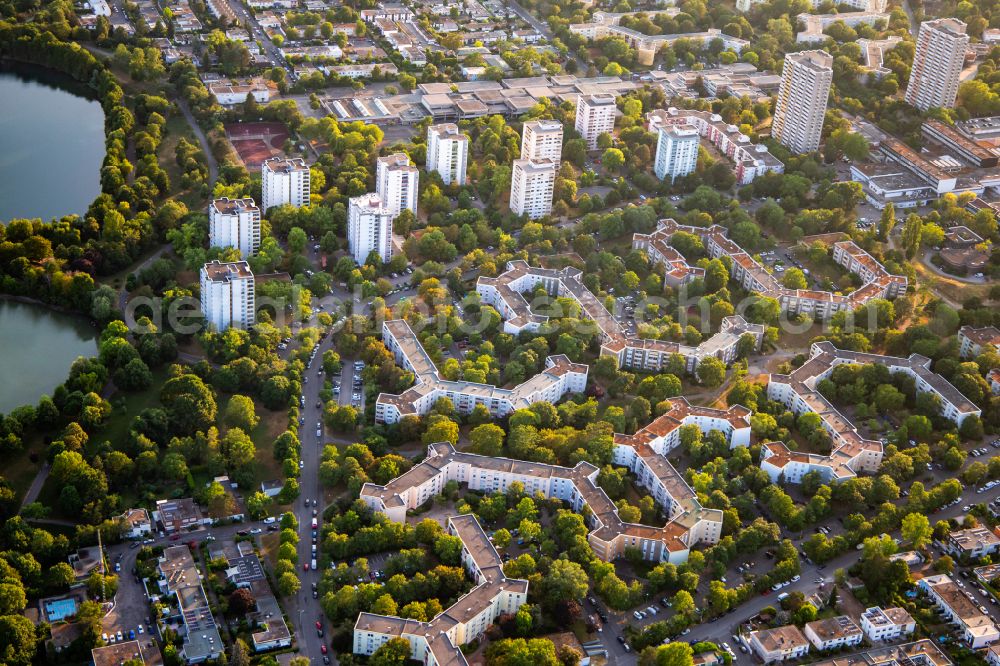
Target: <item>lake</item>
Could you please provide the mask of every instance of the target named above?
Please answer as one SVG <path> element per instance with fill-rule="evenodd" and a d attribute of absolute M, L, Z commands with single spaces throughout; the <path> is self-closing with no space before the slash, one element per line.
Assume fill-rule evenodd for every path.
<path fill-rule="evenodd" d="M 72 362 L 79 356 L 94 356 L 97 351 L 97 332 L 85 318 L 56 312 L 42 305 L 0 299 L 0 403 L 0 413 L 6 413 L 23 404 L 35 404 L 42 395 L 52 395 L 53 390 L 66 379 Z"/>
<path fill-rule="evenodd" d="M 18 64 L 0 64 L 0 224 L 15 218 L 40 218 L 46 221 L 71 214 L 83 214 L 100 192 L 100 169 L 105 155 L 104 114 L 101 105 L 89 95 L 86 87 L 66 76 L 46 69 Z"/>

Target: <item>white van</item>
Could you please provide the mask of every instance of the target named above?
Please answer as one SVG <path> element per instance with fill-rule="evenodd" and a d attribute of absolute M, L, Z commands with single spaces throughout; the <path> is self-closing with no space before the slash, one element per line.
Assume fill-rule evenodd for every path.
<path fill-rule="evenodd" d="M 315 558 L 314 557 L 311 561 L 311 570 L 315 571 L 317 567 L 317 562 Z"/>
<path fill-rule="evenodd" d="M 777 601 L 780 602 L 789 597 L 789 593 L 782 593 L 777 596 Z"/>

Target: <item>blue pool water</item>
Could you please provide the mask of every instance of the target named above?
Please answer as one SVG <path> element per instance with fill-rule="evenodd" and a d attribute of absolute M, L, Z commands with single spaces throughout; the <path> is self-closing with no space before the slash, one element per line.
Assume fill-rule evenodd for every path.
<path fill-rule="evenodd" d="M 46 614 L 50 622 L 60 621 L 75 614 L 76 610 L 76 599 L 68 598 L 70 599 L 64 599 L 46 602 Z"/>

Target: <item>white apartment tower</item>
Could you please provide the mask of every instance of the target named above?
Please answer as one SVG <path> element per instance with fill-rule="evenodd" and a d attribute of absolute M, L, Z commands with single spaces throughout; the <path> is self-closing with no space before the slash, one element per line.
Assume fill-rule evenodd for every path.
<path fill-rule="evenodd" d="M 966 23 L 954 18 L 944 18 L 922 22 L 915 47 L 915 53 L 909 81 L 905 94 L 905 102 L 923 111 L 933 107 L 949 108 L 954 107 L 966 50 L 970 40 L 966 32 Z"/>
<path fill-rule="evenodd" d="M 697 165 L 699 146 L 699 134 L 698 129 L 690 125 L 681 125 L 677 126 L 661 126 L 658 131 L 658 139 L 654 164 L 654 172 L 661 181 L 669 178 L 672 183 L 677 177 L 693 173 Z"/>
<path fill-rule="evenodd" d="M 526 121 L 523 126 L 520 158 L 530 160 L 550 159 L 557 163 L 561 163 L 561 157 L 563 138 L 563 126 L 561 122 L 553 120 Z"/>
<path fill-rule="evenodd" d="M 441 177 L 445 185 L 456 183 L 461 186 L 466 184 L 466 174 L 469 145 L 469 137 L 460 132 L 458 126 L 452 122 L 428 126 L 426 157 L 426 168 L 428 172 L 437 172 Z"/>
<path fill-rule="evenodd" d="M 404 152 L 377 158 L 376 185 L 376 193 L 381 196 L 386 208 L 392 212 L 393 217 L 398 216 L 406 208 L 416 214 L 417 210 L 419 170 L 410 164 L 410 159 Z"/>
<path fill-rule="evenodd" d="M 392 256 L 392 234 L 394 214 L 385 205 L 381 197 L 376 193 L 369 193 L 361 196 L 350 198 L 348 210 L 348 239 L 350 252 L 357 264 L 363 265 L 372 251 L 376 251 L 383 262 L 388 262 Z"/>
<path fill-rule="evenodd" d="M 824 51 L 814 50 L 786 54 L 772 125 L 772 136 L 794 153 L 800 154 L 818 150 L 829 93 L 832 82 L 832 56 Z"/>
<path fill-rule="evenodd" d="M 233 247 L 238 249 L 244 259 L 257 253 L 261 239 L 261 212 L 252 198 L 235 199 L 231 200 L 224 197 L 212 201 L 209 207 L 209 242 L 211 247 Z"/>
<path fill-rule="evenodd" d="M 262 214 L 266 215 L 268 210 L 273 207 L 289 204 L 295 207 L 302 207 L 310 204 L 310 170 L 302 158 L 284 158 L 274 157 L 266 160 L 261 164 L 262 192 Z"/>
<path fill-rule="evenodd" d="M 537 160 L 518 159 L 513 162 L 510 202 L 510 210 L 518 215 L 526 215 L 531 219 L 537 219 L 550 214 L 552 207 L 552 201 L 555 177 L 558 164 L 550 159 Z"/>
<path fill-rule="evenodd" d="M 217 260 L 204 265 L 200 271 L 201 301 L 201 309 L 208 325 L 218 331 L 223 331 L 231 327 L 246 329 L 255 324 L 255 281 L 247 261 L 222 263 Z"/>
<path fill-rule="evenodd" d="M 613 132 L 616 111 L 615 96 L 610 94 L 596 94 L 592 95 L 579 95 L 577 103 L 575 127 L 587 144 L 588 150 L 597 150 L 597 140 L 600 134 Z"/>

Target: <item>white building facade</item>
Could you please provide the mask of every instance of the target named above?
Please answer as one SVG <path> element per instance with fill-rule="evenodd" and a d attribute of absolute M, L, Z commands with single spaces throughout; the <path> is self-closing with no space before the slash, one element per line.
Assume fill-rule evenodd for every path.
<path fill-rule="evenodd" d="M 244 259 L 257 253 L 261 240 L 261 212 L 252 198 L 237 199 L 233 200 L 224 197 L 212 201 L 209 207 L 209 243 L 211 247 L 236 247 Z"/>
<path fill-rule="evenodd" d="M 264 161 L 261 166 L 262 190 L 261 212 L 265 215 L 270 208 L 287 204 L 296 207 L 301 207 L 309 205 L 311 192 L 310 185 L 310 170 L 302 158 L 281 158 L 275 157 Z"/>
<path fill-rule="evenodd" d="M 527 215 L 529 219 L 537 219 L 549 215 L 552 210 L 552 201 L 557 163 L 549 159 L 537 160 L 518 159 L 513 162 L 511 188 L 509 207 L 511 211 L 518 215 Z"/>
<path fill-rule="evenodd" d="M 537 160 L 550 159 L 557 163 L 561 163 L 561 156 L 564 130 L 561 122 L 554 120 L 525 121 L 522 130 L 521 152 L 520 158 L 526 160 Z"/>
<path fill-rule="evenodd" d="M 392 235 L 394 214 L 384 203 L 381 197 L 375 193 L 370 193 L 349 199 L 347 229 L 349 250 L 356 263 L 360 265 L 365 264 L 370 254 L 375 251 L 384 264 L 392 258 Z"/>
<path fill-rule="evenodd" d="M 774 139 L 797 154 L 818 151 L 833 73 L 832 69 L 833 57 L 824 51 L 816 50 L 786 54 L 781 81 L 776 103 L 771 132 Z"/>
<path fill-rule="evenodd" d="M 612 134 L 614 127 L 616 109 L 615 96 L 608 94 L 596 94 L 594 95 L 579 95 L 577 103 L 575 127 L 585 141 L 589 150 L 596 150 L 598 146 L 598 137 L 603 133 Z"/>
<path fill-rule="evenodd" d="M 389 210 L 394 218 L 404 210 L 410 210 L 415 216 L 417 212 L 419 170 L 410 164 L 410 158 L 404 153 L 398 153 L 378 158 L 376 167 L 376 193 L 381 196 L 385 208 Z"/>
<path fill-rule="evenodd" d="M 692 126 L 666 126 L 659 128 L 654 165 L 654 172 L 660 180 L 668 179 L 672 182 L 677 178 L 694 172 L 697 165 L 699 149 L 699 134 L 697 129 Z"/>
<path fill-rule="evenodd" d="M 965 55 L 970 39 L 964 22 L 954 18 L 942 18 L 923 22 L 918 33 L 913 63 L 905 95 L 906 102 L 923 111 L 934 107 L 949 108 L 954 107 Z"/>
<path fill-rule="evenodd" d="M 454 122 L 428 126 L 426 168 L 428 172 L 437 172 L 446 186 L 455 183 L 460 186 L 466 185 L 466 176 L 469 145 L 469 137 L 460 132 L 458 126 Z"/>
<path fill-rule="evenodd" d="M 218 331 L 223 331 L 231 327 L 246 329 L 255 324 L 255 284 L 254 277 L 247 262 L 222 263 L 217 260 L 203 265 L 200 273 L 201 295 L 201 310 L 208 325 Z"/>

